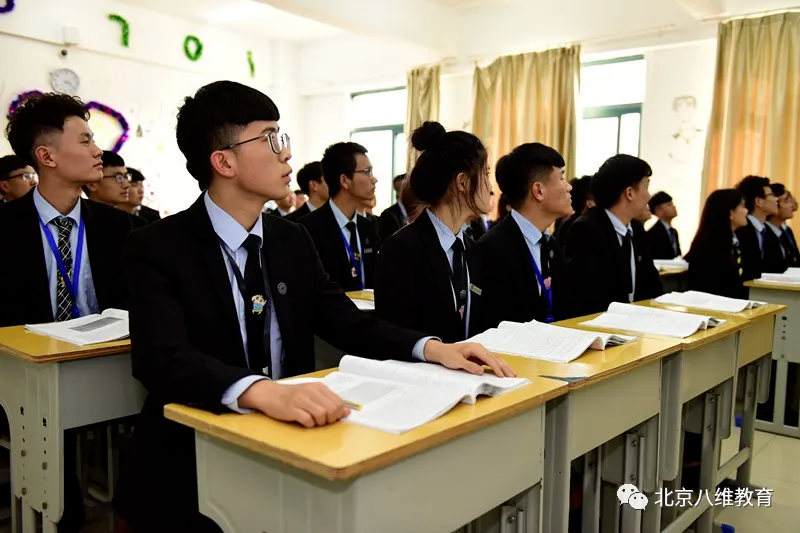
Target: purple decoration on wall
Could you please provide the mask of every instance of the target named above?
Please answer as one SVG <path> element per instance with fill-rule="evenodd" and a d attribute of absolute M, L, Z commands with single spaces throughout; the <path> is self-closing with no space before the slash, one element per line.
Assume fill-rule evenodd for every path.
<path fill-rule="evenodd" d="M 117 120 L 122 129 L 122 133 L 111 150 L 114 152 L 118 152 L 128 139 L 129 135 L 129 125 L 127 121 L 121 113 L 106 105 L 95 101 L 89 101 L 86 105 L 89 110 L 97 110 L 110 116 Z"/>
<path fill-rule="evenodd" d="M 24 101 L 31 96 L 38 95 L 42 94 L 42 92 L 37 90 L 32 90 L 21 93 L 13 100 L 9 106 L 8 116 L 11 116 Z"/>
<path fill-rule="evenodd" d="M 11 12 L 15 7 L 15 1 L 13 0 L 6 0 L 6 2 L 4 6 L 0 7 L 0 14 L 3 14 Z"/>

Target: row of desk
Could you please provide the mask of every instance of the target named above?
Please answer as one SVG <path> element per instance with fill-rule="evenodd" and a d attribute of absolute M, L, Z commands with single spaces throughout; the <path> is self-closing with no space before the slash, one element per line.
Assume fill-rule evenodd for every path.
<path fill-rule="evenodd" d="M 531 379 L 531 385 L 496 398 L 481 398 L 476 405 L 459 405 L 448 414 L 416 430 L 397 436 L 345 423 L 309 430 L 258 415 L 216 415 L 179 405 L 166 406 L 166 417 L 195 429 L 200 509 L 228 532 L 451 532 L 469 523 L 472 530 L 500 527 L 500 531 L 567 532 L 571 461 L 583 457 L 583 531 L 598 531 L 601 501 L 608 497 L 602 484 L 632 482 L 651 495 L 680 472 L 681 433 L 698 419 L 704 427 L 701 487 L 712 487 L 736 470 L 738 483 L 748 484 L 756 402 L 767 391 L 775 318 L 786 310 L 780 305 L 772 305 L 728 317 L 729 323 L 682 340 L 643 336 L 633 344 L 587 354 L 568 365 L 504 356 L 519 375 Z M 8 414 L 12 430 L 12 485 L 22 509 L 12 517 L 28 533 L 36 531 L 36 512 L 42 513 L 45 532 L 54 532 L 63 509 L 63 431 L 138 413 L 145 393 L 130 374 L 129 344 L 122 342 L 83 348 L 27 333 L 21 328 L 0 329 L 0 403 Z M 604 513 L 603 519 L 616 521 L 622 531 L 682 531 L 698 518 L 697 532 L 710 531 L 714 509 L 701 505 L 677 517 L 664 513 L 670 523 L 661 527 L 662 512 L 653 503 L 643 512 L 615 505 L 620 514 Z M 743 423 L 739 454 L 723 465 L 719 465 L 719 440 L 729 435 L 741 376 Z M 563 323 L 578 328 L 585 318 Z M 369 292 L 351 296 L 369 300 Z"/>

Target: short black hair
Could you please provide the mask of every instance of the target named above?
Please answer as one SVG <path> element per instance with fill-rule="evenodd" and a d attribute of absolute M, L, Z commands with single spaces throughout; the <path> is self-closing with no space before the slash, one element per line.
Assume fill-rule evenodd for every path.
<path fill-rule="evenodd" d="M 542 181 L 554 168 L 563 168 L 566 164 L 561 154 L 551 147 L 538 143 L 525 143 L 515 148 L 508 154 L 502 157 L 496 164 L 495 174 L 498 186 L 507 199 L 512 208 L 519 209 L 526 201 L 530 187 L 535 181 Z"/>
<path fill-rule="evenodd" d="M 297 189 L 292 192 L 296 195 L 298 195 L 303 194 L 308 195 L 301 189 Z"/>
<path fill-rule="evenodd" d="M 576 215 L 580 216 L 585 210 L 588 200 L 593 199 L 593 197 L 590 190 L 591 176 L 586 175 L 579 178 L 577 177 L 570 180 L 570 185 L 572 186 L 571 197 L 572 208 Z"/>
<path fill-rule="evenodd" d="M 766 198 L 765 189 L 766 187 L 770 186 L 770 181 L 768 178 L 754 175 L 749 175 L 740 181 L 735 188 L 743 195 L 748 212 L 754 212 L 756 199 L 761 198 Z"/>
<path fill-rule="evenodd" d="M 88 121 L 89 117 L 89 111 L 83 102 L 77 97 L 58 93 L 45 93 L 28 97 L 9 117 L 9 121 L 6 128 L 6 136 L 15 154 L 23 160 L 26 164 L 38 169 L 38 164 L 34 152 L 37 146 L 41 145 L 41 137 L 58 132 L 63 132 L 65 122 L 72 116 Z"/>
<path fill-rule="evenodd" d="M 103 167 L 125 167 L 125 163 L 122 157 L 118 154 L 114 152 L 110 151 L 104 150 L 102 156 L 102 161 Z"/>
<path fill-rule="evenodd" d="M 777 183 L 771 183 L 770 186 L 774 195 L 778 198 L 782 196 L 787 192 L 788 192 L 785 186 L 785 185 Z M 0 178 L 2 177 L 0 174 Z"/>
<path fill-rule="evenodd" d="M 201 190 L 208 189 L 213 174 L 209 156 L 215 151 L 236 143 L 241 132 L 249 124 L 256 121 L 278 121 L 280 117 L 278 108 L 268 96 L 254 88 L 233 81 L 218 81 L 200 88 L 193 97 L 187 97 L 177 116 L 176 138 L 179 148 L 185 157 L 187 170 L 197 180 Z"/>
<path fill-rule="evenodd" d="M 663 191 L 659 191 L 651 197 L 648 204 L 650 208 L 651 213 L 655 215 L 655 209 L 660 206 L 673 201 L 673 198 L 667 193 Z"/>
<path fill-rule="evenodd" d="M 298 171 L 296 180 L 300 189 L 304 194 L 309 195 L 310 193 L 310 181 L 321 183 L 323 173 L 321 163 L 318 161 L 314 161 L 306 164 Z"/>
<path fill-rule="evenodd" d="M 8 155 L 0 158 L 0 181 L 8 179 L 12 172 L 13 172 L 21 169 L 29 165 L 23 159 L 15 155 Z"/>
<path fill-rule="evenodd" d="M 367 149 L 363 146 L 354 142 L 341 142 L 332 145 L 327 148 L 324 153 L 321 161 L 322 173 L 328 186 L 330 199 L 336 197 L 341 190 L 340 177 L 343 174 L 352 179 L 356 166 L 356 158 L 357 154 L 367 155 Z"/>
<path fill-rule="evenodd" d="M 400 174 L 394 177 L 392 182 L 394 186 L 398 181 L 402 181 L 405 180 L 406 176 L 405 172 L 404 174 Z"/>
<path fill-rule="evenodd" d="M 648 163 L 637 157 L 626 154 L 617 154 L 606 160 L 592 178 L 590 188 L 598 208 L 609 209 L 618 203 L 622 195 L 627 188 L 637 186 L 644 179 L 652 176 L 652 170 Z"/>
<path fill-rule="evenodd" d="M 138 170 L 134 168 L 128 167 L 127 166 L 127 170 L 131 177 L 131 182 L 136 183 L 145 181 L 144 175 Z"/>

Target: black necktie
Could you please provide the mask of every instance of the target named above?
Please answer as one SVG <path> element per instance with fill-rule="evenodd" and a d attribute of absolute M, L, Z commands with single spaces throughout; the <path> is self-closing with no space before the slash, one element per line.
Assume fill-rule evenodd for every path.
<path fill-rule="evenodd" d="M 623 236 L 620 250 L 621 268 L 624 281 L 623 285 L 626 290 L 626 294 L 630 294 L 633 293 L 633 286 L 632 273 L 630 264 L 632 251 L 632 235 L 629 229 L 625 236 Z"/>
<path fill-rule="evenodd" d="M 52 221 L 58 229 L 58 249 L 68 275 L 72 281 L 81 274 L 73 272 L 73 261 L 70 244 L 70 238 L 73 225 L 73 219 L 61 216 Z M 72 319 L 72 308 L 74 304 L 72 297 L 59 270 L 57 276 L 56 299 L 56 320 L 60 322 Z"/>
<path fill-rule="evenodd" d="M 461 313 L 462 308 L 465 309 L 467 296 L 467 274 L 464 262 L 464 247 L 461 239 L 457 238 L 452 246 L 453 254 L 452 279 L 453 288 L 456 295 L 458 313 Z M 463 321 L 466 312 L 460 317 Z"/>
<path fill-rule="evenodd" d="M 361 254 L 358 245 L 358 241 L 357 226 L 353 221 L 349 221 L 345 226 L 350 233 L 349 243 L 355 259 L 355 261 L 359 266 L 353 265 L 354 273 L 353 278 L 357 278 L 361 284 Z"/>
<path fill-rule="evenodd" d="M 760 235 L 760 245 L 761 257 L 763 260 L 764 256 L 764 251 L 766 239 L 766 234 L 767 228 L 765 227 L 761 230 Z"/>
<path fill-rule="evenodd" d="M 680 255 L 680 249 L 679 249 L 677 232 L 675 229 L 671 228 L 669 230 L 671 238 L 672 245 L 675 256 L 676 257 Z"/>
<path fill-rule="evenodd" d="M 543 279 L 547 279 L 550 275 L 550 266 L 551 252 L 549 244 L 549 239 L 547 235 L 543 234 L 540 240 L 540 255 L 541 271 Z"/>
<path fill-rule="evenodd" d="M 800 262 L 800 258 L 798 255 L 798 250 L 794 239 L 791 231 L 788 227 L 783 231 L 783 235 L 788 243 L 788 247 L 786 249 L 787 253 L 787 257 L 789 257 L 793 266 L 797 266 Z"/>
<path fill-rule="evenodd" d="M 245 319 L 248 341 L 248 359 L 250 368 L 259 372 L 270 366 L 270 352 L 269 339 L 266 318 L 269 314 L 269 304 L 264 281 L 264 277 L 260 262 L 260 238 L 251 234 L 246 239 L 244 246 L 248 253 L 244 275 L 244 280 L 247 294 L 243 295 L 245 302 Z"/>

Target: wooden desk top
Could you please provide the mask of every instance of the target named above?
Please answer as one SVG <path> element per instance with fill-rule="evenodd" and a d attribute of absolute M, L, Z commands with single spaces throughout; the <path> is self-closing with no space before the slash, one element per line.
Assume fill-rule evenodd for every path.
<path fill-rule="evenodd" d="M 387 466 L 465 434 L 483 428 L 540 405 L 568 391 L 568 383 L 534 376 L 531 384 L 497 397 L 480 397 L 475 405 L 460 404 L 440 418 L 401 435 L 396 435 L 344 422 L 312 429 L 271 419 L 260 413 L 242 415 L 233 413 L 220 415 L 172 403 L 164 408 L 167 418 L 228 442 L 329 480 L 347 480 Z M 507 359 L 518 374 L 522 377 L 525 359 L 511 357 Z M 335 369 L 308 374 L 312 377 L 322 377 Z"/>
<path fill-rule="evenodd" d="M 664 277 L 677 275 L 684 274 L 688 272 L 688 268 L 681 267 L 679 268 L 667 268 L 659 271 L 659 276 Z"/>
<path fill-rule="evenodd" d="M 792 291 L 800 291 L 800 284 L 796 285 L 789 285 L 777 283 L 765 282 L 753 280 L 744 283 L 745 287 L 755 288 L 775 290 Z"/>
<path fill-rule="evenodd" d="M 651 301 L 636 302 L 636 305 L 640 305 L 646 307 L 658 308 L 681 312 L 707 315 L 725 319 L 754 320 L 765 317 L 774 316 L 786 310 L 787 306 L 776 304 L 770 304 L 737 313 L 732 313 L 680 306 L 676 305 L 658 303 Z"/>
<path fill-rule="evenodd" d="M 723 337 L 741 330 L 747 326 L 749 321 L 733 317 L 726 317 L 727 323 L 720 326 L 700 331 L 691 336 L 684 339 L 680 339 L 653 334 L 649 334 L 584 325 L 584 323 L 593 319 L 602 313 L 596 313 L 591 315 L 570 319 L 556 323 L 566 327 L 572 327 L 585 330 L 601 331 L 636 336 L 641 338 L 650 337 L 648 338 L 670 339 L 676 341 L 682 350 L 692 350 L 710 344 Z"/>
<path fill-rule="evenodd" d="M 0 354 L 8 354 L 35 363 L 49 363 L 91 358 L 125 353 L 130 351 L 130 339 L 107 343 L 84 346 L 79 346 L 26 331 L 24 326 L 13 326 L 0 329 Z"/>
<path fill-rule="evenodd" d="M 361 300 L 374 301 L 374 292 L 370 291 L 365 291 L 354 291 L 346 292 L 346 295 L 352 299 Z"/>

